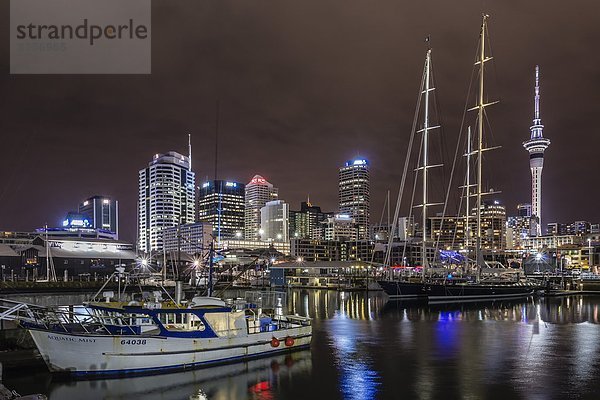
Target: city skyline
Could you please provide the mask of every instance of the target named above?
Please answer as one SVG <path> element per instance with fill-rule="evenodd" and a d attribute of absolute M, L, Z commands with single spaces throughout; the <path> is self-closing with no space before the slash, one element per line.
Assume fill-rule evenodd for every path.
<path fill-rule="evenodd" d="M 0 194 L 2 229 L 26 230 L 59 221 L 78 201 L 100 192 L 119 201 L 121 237 L 135 240 L 136 173 L 152 154 L 174 150 L 187 155 L 187 134 L 191 132 L 194 151 L 193 169 L 199 183 L 214 176 L 214 134 L 216 101 L 220 101 L 219 179 L 247 182 L 258 173 L 280 188 L 281 197 L 294 208 L 310 193 L 314 202 L 327 210 L 337 210 L 337 169 L 339 164 L 358 155 L 370 160 L 372 223 L 378 218 L 387 190 L 397 191 L 412 116 L 424 48 L 423 38 L 431 34 L 444 129 L 449 135 L 448 154 L 453 152 L 471 68 L 467 60 L 473 58 L 482 4 L 473 2 L 457 8 L 436 1 L 423 5 L 400 5 L 383 1 L 376 10 L 355 4 L 333 14 L 312 1 L 302 5 L 286 3 L 253 8 L 226 2 L 222 8 L 189 3 L 190 8 L 199 12 L 201 22 L 164 2 L 156 2 L 152 76 L 2 76 L 3 105 L 7 117 L 0 123 L 8 151 L 0 162 L 5 188 Z M 538 63 L 544 72 L 544 126 L 553 146 L 544 165 L 544 221 L 600 220 L 595 201 L 600 189 L 589 184 L 584 172 L 599 169 L 593 146 L 575 147 L 570 138 L 576 133 L 582 142 L 596 143 L 594 132 L 587 127 L 595 114 L 596 95 L 593 90 L 582 93 L 580 88 L 594 86 L 599 55 L 586 51 L 599 36 L 593 26 L 597 5 L 534 1 L 517 5 L 483 4 L 489 15 L 497 83 L 490 91 L 502 103 L 489 112 L 496 143 L 504 148 L 489 161 L 494 170 L 490 182 L 504 192 L 499 196 L 510 215 L 516 214 L 516 204 L 530 201 L 530 176 L 528 159 L 520 144 L 528 138 L 531 121 L 531 69 Z M 239 20 L 239 11 L 247 12 L 244 24 L 246 34 L 232 30 L 218 31 L 216 21 Z M 170 28 L 170 20 L 161 17 L 160 10 L 175 12 L 185 38 Z M 317 28 L 311 33 L 299 28 L 309 21 Z M 5 50 L 1 55 L 5 70 L 9 58 Z M 579 186 L 590 190 L 575 198 Z M 183 48 L 193 49 L 198 55 L 178 51 Z M 296 11 L 306 11 L 305 17 L 297 17 Z M 180 41 L 182 47 L 166 47 Z M 223 49 L 237 48 L 235 55 Z"/>

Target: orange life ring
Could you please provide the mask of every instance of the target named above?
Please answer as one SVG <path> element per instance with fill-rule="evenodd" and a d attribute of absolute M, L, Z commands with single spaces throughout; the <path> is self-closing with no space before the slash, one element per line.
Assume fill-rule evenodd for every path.
<path fill-rule="evenodd" d="M 288 336 L 288 337 L 285 338 L 285 345 L 289 347 L 294 345 L 294 340 L 293 338 Z"/>
<path fill-rule="evenodd" d="M 271 346 L 275 348 L 280 346 L 280 342 L 277 338 L 273 337 L 271 341 Z"/>

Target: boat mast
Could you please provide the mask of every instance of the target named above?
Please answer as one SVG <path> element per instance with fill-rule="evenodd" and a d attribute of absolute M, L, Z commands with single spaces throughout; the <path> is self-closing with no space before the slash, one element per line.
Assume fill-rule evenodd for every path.
<path fill-rule="evenodd" d="M 421 255 L 423 270 L 423 276 L 428 263 L 427 260 L 426 247 L 427 233 L 426 226 L 427 222 L 428 182 L 428 161 L 429 117 L 429 103 L 430 81 L 431 48 L 429 49 L 426 56 L 425 73 L 425 82 L 424 93 L 425 97 L 424 102 L 424 115 L 423 138 L 423 151 L 422 155 L 423 159 L 423 178 L 422 197 L 423 201 L 422 210 L 422 244 Z"/>
<path fill-rule="evenodd" d="M 487 19 L 490 17 L 484 13 L 482 20 L 482 25 L 480 35 L 480 40 L 479 57 L 475 64 L 479 66 L 479 85 L 478 102 L 477 106 L 473 108 L 478 110 L 477 125 L 477 150 L 474 152 L 477 153 L 477 182 L 476 205 L 476 213 L 477 223 L 475 257 L 477 269 L 477 278 L 480 279 L 481 269 L 484 264 L 483 255 L 481 249 L 481 221 L 482 215 L 481 211 L 482 203 L 482 156 L 484 150 L 491 150 L 492 148 L 484 149 L 483 138 L 484 112 L 484 108 L 497 102 L 485 103 L 484 90 L 484 71 L 485 63 L 493 58 L 484 56 L 486 51 L 485 40 L 487 33 Z"/>
<path fill-rule="evenodd" d="M 470 187 L 471 189 L 470 176 L 470 168 L 472 151 L 471 126 L 469 126 L 467 132 L 467 142 L 466 165 L 466 181 L 465 186 L 466 194 L 465 198 L 466 202 L 465 227 L 465 236 L 464 245 L 468 256 L 468 251 L 470 235 L 470 200 L 471 194 Z"/>
<path fill-rule="evenodd" d="M 423 133 L 422 142 L 422 165 L 419 169 L 423 169 L 422 194 L 422 222 L 422 236 L 421 257 L 423 270 L 422 271 L 422 278 L 425 279 L 425 272 L 429 265 L 427 254 L 427 230 L 428 206 L 442 205 L 444 203 L 430 203 L 428 190 L 429 180 L 428 172 L 430 168 L 443 166 L 440 164 L 433 165 L 429 164 L 429 134 L 431 130 L 440 128 L 440 125 L 431 126 L 430 121 L 430 93 L 436 89 L 432 84 L 433 82 L 431 70 L 432 64 L 431 54 L 432 50 L 429 47 L 426 57 L 421 94 L 424 95 L 424 113 L 423 128 L 417 132 Z"/>

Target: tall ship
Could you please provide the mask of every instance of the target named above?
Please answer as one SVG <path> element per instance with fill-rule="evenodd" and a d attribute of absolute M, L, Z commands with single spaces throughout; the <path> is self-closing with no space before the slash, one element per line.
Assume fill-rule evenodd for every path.
<path fill-rule="evenodd" d="M 195 297 L 190 301 L 177 301 L 167 294 L 168 299 L 163 300 L 161 292 L 156 291 L 151 298 L 123 301 L 121 295 L 114 297 L 114 292 L 104 292 L 105 300 L 86 303 L 81 306 L 45 307 L 7 300 L 0 300 L 0 319 L 11 320 L 29 332 L 49 370 L 54 373 L 63 373 L 78 377 L 110 376 L 157 373 L 228 363 L 284 353 L 309 347 L 312 339 L 311 318 L 285 314 L 286 294 L 279 292 L 247 292 L 245 298 L 226 300 L 214 297 Z"/>
<path fill-rule="evenodd" d="M 469 128 L 469 134 L 466 154 L 467 160 L 466 182 L 464 186 L 466 203 L 465 248 L 472 256 L 467 255 L 465 265 L 468 277 L 457 279 L 449 272 L 438 278 L 427 278 L 427 273 L 439 252 L 436 245 L 432 256 L 427 247 L 429 242 L 434 242 L 428 237 L 426 227 L 429 207 L 437 204 L 430 201 L 428 192 L 429 188 L 428 170 L 439 165 L 431 165 L 429 159 L 429 132 L 440 127 L 430 125 L 431 94 L 435 89 L 432 81 L 431 64 L 431 48 L 427 53 L 415 119 L 417 122 L 421 100 L 423 104 L 423 128 L 417 131 L 414 124 L 401 184 L 394 222 L 398 221 L 398 213 L 402 193 L 404 189 L 410 150 L 415 132 L 421 134 L 421 141 L 418 165 L 416 171 L 420 173 L 422 186 L 422 202 L 418 207 L 422 209 L 421 268 L 420 277 L 398 277 L 393 274 L 386 279 L 379 280 L 378 283 L 390 298 L 421 298 L 433 302 L 447 302 L 521 298 L 533 295 L 538 288 L 536 284 L 521 280 L 518 273 L 508 279 L 482 279 L 482 271 L 490 266 L 484 261 L 481 242 L 482 232 L 482 197 L 494 192 L 482 191 L 482 157 L 483 153 L 494 148 L 484 147 L 484 129 L 485 109 L 496 102 L 486 102 L 484 80 L 485 65 L 493 58 L 486 55 L 487 15 L 483 15 L 477 57 L 475 64 L 479 71 L 478 76 L 477 104 L 468 111 L 477 111 L 477 128 L 473 147 Z M 476 182 L 470 183 L 470 157 L 475 157 L 475 168 Z M 475 216 L 470 216 L 469 199 L 474 199 Z M 474 232 L 470 232 L 469 217 L 477 219 Z M 389 237 L 387 263 L 393 238 Z"/>

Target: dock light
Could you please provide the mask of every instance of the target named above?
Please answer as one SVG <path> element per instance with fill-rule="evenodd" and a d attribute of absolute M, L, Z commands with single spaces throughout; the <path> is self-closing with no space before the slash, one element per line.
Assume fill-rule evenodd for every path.
<path fill-rule="evenodd" d="M 541 261 L 543 257 L 542 253 L 540 253 L 538 252 L 535 256 L 536 261 Z"/>
<path fill-rule="evenodd" d="M 299 263 L 301 263 L 303 261 L 302 257 L 298 257 L 296 261 Z"/>
<path fill-rule="evenodd" d="M 275 258 L 271 258 L 270 261 L 272 263 L 276 262 L 275 261 Z"/>

